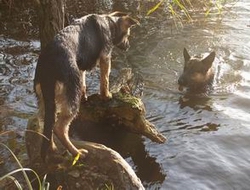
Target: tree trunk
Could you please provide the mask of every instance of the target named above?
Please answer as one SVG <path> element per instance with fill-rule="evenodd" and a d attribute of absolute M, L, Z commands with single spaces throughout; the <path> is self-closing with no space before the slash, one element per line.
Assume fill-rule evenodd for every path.
<path fill-rule="evenodd" d="M 39 23 L 39 32 L 41 44 L 41 49 L 43 49 L 48 43 L 48 42 L 52 40 L 56 33 L 57 34 L 63 27 L 64 29 L 64 13 L 65 15 L 64 9 L 65 1 L 63 0 L 36 0 L 37 6 L 38 15 Z"/>

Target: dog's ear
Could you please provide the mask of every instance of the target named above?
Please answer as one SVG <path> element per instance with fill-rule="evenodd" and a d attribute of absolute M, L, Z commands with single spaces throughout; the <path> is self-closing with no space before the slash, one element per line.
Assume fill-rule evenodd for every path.
<path fill-rule="evenodd" d="M 190 56 L 187 50 L 185 49 L 187 48 L 184 48 L 183 53 L 185 62 L 189 61 L 190 60 Z"/>
<path fill-rule="evenodd" d="M 215 58 L 215 52 L 211 52 L 208 56 L 203 59 L 202 58 L 202 62 L 206 70 L 209 70 L 207 69 L 211 68 L 213 62 Z"/>
<path fill-rule="evenodd" d="M 127 16 L 130 14 L 118 11 L 116 11 L 114 12 L 109 14 L 109 16 L 113 16 L 120 17 Z"/>

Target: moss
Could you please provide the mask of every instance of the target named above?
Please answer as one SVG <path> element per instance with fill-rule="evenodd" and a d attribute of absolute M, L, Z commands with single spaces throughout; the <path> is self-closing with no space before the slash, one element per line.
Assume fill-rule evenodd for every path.
<path fill-rule="evenodd" d="M 126 104 L 124 105 L 131 106 L 129 107 L 137 109 L 141 110 L 144 110 L 144 106 L 141 100 L 138 98 L 129 94 L 124 94 L 120 92 L 119 92 L 115 94 L 114 93 L 114 98 L 116 98 L 122 102 Z"/>

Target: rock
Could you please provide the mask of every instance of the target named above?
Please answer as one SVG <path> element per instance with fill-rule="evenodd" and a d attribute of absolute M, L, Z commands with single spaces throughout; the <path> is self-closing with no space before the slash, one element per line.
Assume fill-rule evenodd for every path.
<path fill-rule="evenodd" d="M 84 148 L 88 150 L 87 158 L 80 160 L 72 167 L 73 158 L 64 154 L 61 158 L 61 162 L 56 164 L 52 157 L 49 163 L 43 163 L 40 158 L 40 144 L 42 136 L 37 133 L 39 131 L 38 122 L 36 117 L 32 117 L 28 123 L 26 135 L 26 141 L 27 151 L 31 160 L 30 167 L 34 169 L 39 175 L 48 174 L 47 180 L 50 184 L 50 189 L 56 189 L 60 186 L 62 186 L 64 190 L 87 189 L 102 189 L 105 187 L 111 187 L 114 189 L 128 190 L 127 189 L 143 190 L 144 188 L 140 180 L 127 162 L 115 151 L 103 145 L 95 143 L 81 141 L 71 140 L 76 147 L 80 148 Z M 65 152 L 64 148 L 59 145 L 59 152 Z M 58 144 L 56 137 L 55 139 L 57 144 Z"/>

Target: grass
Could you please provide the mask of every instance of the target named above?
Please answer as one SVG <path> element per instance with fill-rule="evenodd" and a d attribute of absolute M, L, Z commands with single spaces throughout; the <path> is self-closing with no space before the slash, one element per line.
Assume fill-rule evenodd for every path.
<path fill-rule="evenodd" d="M 18 190 L 22 190 L 23 189 L 21 184 L 14 176 L 14 174 L 21 173 L 23 174 L 27 187 L 29 190 L 33 190 L 32 184 L 31 183 L 31 179 L 28 177 L 27 172 L 30 172 L 34 174 L 38 183 L 38 189 L 41 190 L 49 190 L 49 183 L 46 182 L 46 175 L 44 176 L 43 181 L 41 181 L 38 175 L 35 171 L 30 168 L 26 168 L 22 166 L 22 165 L 16 156 L 13 152 L 9 147 L 2 143 L 0 143 L 0 145 L 7 149 L 11 154 L 15 160 L 19 167 L 19 168 L 16 169 L 8 173 L 1 177 L 0 178 L 0 182 L 7 179 L 12 180 L 13 184 L 14 183 Z"/>
<path fill-rule="evenodd" d="M 191 15 L 195 13 L 198 9 L 200 14 L 202 12 L 205 18 L 211 15 L 220 15 L 222 14 L 223 6 L 226 2 L 233 1 L 231 0 L 158 0 L 158 3 L 157 3 L 151 8 L 147 11 L 146 15 L 148 16 L 155 12 L 161 12 L 162 10 L 168 14 L 171 15 L 173 21 L 176 28 L 180 28 L 178 26 L 179 24 L 182 28 L 183 26 L 184 20 L 190 22 L 194 21 Z"/>
<path fill-rule="evenodd" d="M 3 182 L 7 180 L 11 180 L 18 190 L 26 189 L 31 190 L 49 190 L 50 186 L 51 185 L 47 182 L 46 181 L 47 175 L 44 175 L 42 182 L 39 176 L 33 169 L 24 167 L 23 166 L 17 157 L 14 153 L 8 146 L 3 143 L 0 143 L 0 145 L 9 151 L 11 155 L 14 159 L 18 166 L 18 168 L 13 170 L 6 174 L 2 176 L 0 176 L 0 182 Z M 80 166 L 84 164 L 78 163 L 80 156 L 80 154 L 77 155 L 77 156 L 73 158 L 72 165 L 73 166 Z M 21 173 L 24 178 L 24 183 L 22 179 L 22 183 L 19 181 L 21 181 L 20 178 L 18 180 L 14 175 L 19 173 Z M 37 184 L 36 188 L 33 188 L 32 185 L 32 181 L 37 181 Z M 42 136 L 44 135 L 32 130 L 27 130 L 27 131 L 36 133 Z M 32 175 L 32 180 L 28 175 L 28 173 L 33 173 L 35 177 L 35 179 Z M 63 187 L 59 186 L 58 185 L 57 190 L 63 189 L 61 188 Z M 10 131 L 6 132 L 4 133 L 9 133 Z M 1 136 L 3 134 L 2 132 Z M 7 182 L 6 185 L 8 185 Z"/>
<path fill-rule="evenodd" d="M 173 18 L 180 20 L 181 19 L 180 14 L 180 12 L 184 13 L 185 17 L 190 21 L 192 20 L 189 9 L 191 8 L 192 9 L 194 8 L 193 4 L 198 3 L 196 2 L 192 3 L 192 0 L 160 0 L 158 3 L 149 10 L 148 9 L 147 15 L 149 15 L 158 10 L 160 7 L 165 5 L 170 14 L 174 17 Z M 224 1 L 225 0 L 200 0 L 199 3 L 201 5 L 205 8 L 204 15 L 207 16 L 210 14 L 211 14 L 211 11 L 215 6 L 218 11 L 219 14 L 221 14 L 222 8 L 223 7 L 222 4 Z"/>

